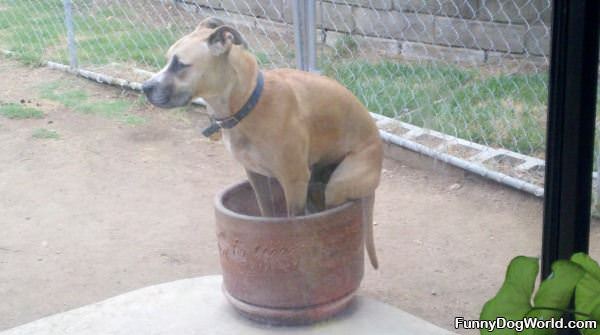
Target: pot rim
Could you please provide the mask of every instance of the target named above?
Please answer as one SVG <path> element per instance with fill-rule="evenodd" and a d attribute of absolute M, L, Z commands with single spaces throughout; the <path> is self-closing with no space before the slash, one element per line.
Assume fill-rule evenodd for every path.
<path fill-rule="evenodd" d="M 249 181 L 245 179 L 245 181 L 238 182 L 230 185 L 218 193 L 215 198 L 215 209 L 220 212 L 230 217 L 255 223 L 279 223 L 283 224 L 288 223 L 297 223 L 298 221 L 302 221 L 320 218 L 325 216 L 334 215 L 343 211 L 354 205 L 359 200 L 348 201 L 338 206 L 319 212 L 306 215 L 290 217 L 274 217 L 252 216 L 236 212 L 226 207 L 223 203 L 223 198 L 237 188 L 247 185 L 251 188 Z"/>

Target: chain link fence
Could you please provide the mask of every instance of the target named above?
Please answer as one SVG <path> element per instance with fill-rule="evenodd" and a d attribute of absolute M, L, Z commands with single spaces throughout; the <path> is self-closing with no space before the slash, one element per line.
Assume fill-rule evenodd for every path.
<path fill-rule="evenodd" d="M 355 93 L 371 111 L 425 129 L 433 130 L 478 144 L 543 159 L 545 143 L 545 114 L 547 98 L 547 73 L 550 34 L 551 0 L 324 0 L 315 2 L 314 30 L 316 43 L 316 67 L 323 74 L 335 78 Z M 263 68 L 296 67 L 298 54 L 294 24 L 295 4 L 291 0 L 0 0 L 0 48 L 8 51 L 29 65 L 52 61 L 132 81 L 143 81 L 149 73 L 163 67 L 165 50 L 178 38 L 194 29 L 198 22 L 207 16 L 217 16 L 241 31 Z M 453 145 L 425 132 L 414 138 L 416 142 L 465 159 L 476 154 L 469 146 Z M 513 156 L 501 155 L 485 163 L 512 168 L 523 163 Z M 536 184 L 543 182 L 543 165 L 525 173 Z M 411 128 L 396 127 L 395 133 L 411 132 Z"/>
<path fill-rule="evenodd" d="M 155 71 L 164 66 L 166 49 L 180 37 L 192 31 L 204 17 L 219 16 L 240 30 L 245 36 L 261 64 L 266 67 L 294 66 L 294 32 L 292 26 L 270 17 L 284 15 L 264 1 L 230 1 L 226 10 L 218 6 L 206 6 L 210 3 L 221 3 L 221 1 L 99 0 L 0 0 L 0 46 L 5 50 L 13 52 L 16 56 L 27 63 L 36 64 L 46 60 L 70 65 L 69 46 L 65 18 L 65 4 L 70 4 L 73 29 L 73 42 L 78 66 L 84 69 L 115 76 L 129 80 L 138 80 L 140 75 L 136 69 Z M 246 15 L 248 10 L 263 13 L 255 15 Z"/>

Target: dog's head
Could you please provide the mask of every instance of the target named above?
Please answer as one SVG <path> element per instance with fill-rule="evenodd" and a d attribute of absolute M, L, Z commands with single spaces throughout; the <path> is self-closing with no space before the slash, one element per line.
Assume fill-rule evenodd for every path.
<path fill-rule="evenodd" d="M 214 18 L 208 18 L 201 22 L 193 32 L 183 37 L 170 47 L 167 53 L 168 64 L 159 72 L 143 84 L 143 91 L 151 103 L 162 108 L 171 108 L 184 106 L 197 97 L 209 97 L 221 94 L 226 87 L 228 75 L 232 70 L 228 65 L 228 56 L 233 48 L 247 48 L 246 43 L 240 33 L 233 28 L 224 24 L 221 20 Z"/>

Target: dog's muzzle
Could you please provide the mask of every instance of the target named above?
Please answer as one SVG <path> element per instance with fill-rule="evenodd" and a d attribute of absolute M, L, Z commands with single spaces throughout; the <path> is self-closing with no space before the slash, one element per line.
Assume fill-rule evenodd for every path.
<path fill-rule="evenodd" d="M 191 94 L 184 92 L 175 92 L 173 84 L 166 84 L 154 79 L 151 79 L 143 83 L 142 88 L 143 93 L 144 93 L 149 101 L 154 105 L 161 108 L 174 108 L 183 106 L 190 102 L 191 98 Z"/>
<path fill-rule="evenodd" d="M 142 90 L 150 102 L 158 107 L 166 107 L 168 104 L 170 99 L 171 91 L 168 87 L 161 87 L 157 81 L 153 80 L 149 80 L 144 82 L 142 86 Z"/>
<path fill-rule="evenodd" d="M 148 80 L 143 83 L 142 88 L 143 93 L 148 97 L 149 97 L 155 88 L 157 86 L 152 81 Z"/>

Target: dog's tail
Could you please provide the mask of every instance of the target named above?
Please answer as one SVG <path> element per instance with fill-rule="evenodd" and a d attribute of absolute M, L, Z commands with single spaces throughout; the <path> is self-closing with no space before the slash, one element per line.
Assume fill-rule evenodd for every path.
<path fill-rule="evenodd" d="M 374 199 L 374 195 L 372 195 L 362 199 L 362 208 L 363 216 L 364 232 L 365 244 L 368 256 L 372 265 L 374 269 L 378 269 L 378 261 L 375 248 L 373 228 L 373 215 Z"/>

